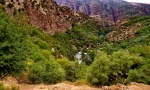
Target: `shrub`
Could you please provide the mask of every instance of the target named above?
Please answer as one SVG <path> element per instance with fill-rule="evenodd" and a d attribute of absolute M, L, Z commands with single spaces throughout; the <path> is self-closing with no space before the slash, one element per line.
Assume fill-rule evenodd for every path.
<path fill-rule="evenodd" d="M 107 54 L 103 52 L 99 52 L 96 57 L 94 61 L 90 67 L 90 69 L 89 69 L 87 78 L 90 83 L 96 85 L 103 85 L 107 84 L 109 79 L 108 75 L 110 71 L 109 66 L 109 61 L 110 63 L 108 56 L 107 58 Z"/>
<path fill-rule="evenodd" d="M 72 83 L 75 85 L 79 86 L 83 85 L 87 85 L 88 83 L 86 79 L 79 79 L 74 82 Z"/>
<path fill-rule="evenodd" d="M 57 59 L 57 61 L 61 66 L 65 71 L 70 63 L 70 61 L 66 58 L 60 58 L 62 59 Z"/>
<path fill-rule="evenodd" d="M 130 53 L 131 52 L 135 54 L 139 55 L 145 58 L 150 58 L 150 44 L 148 45 L 136 45 L 130 49 Z"/>
<path fill-rule="evenodd" d="M 29 74 L 29 80 L 33 83 L 48 83 L 50 84 L 59 82 L 63 80 L 64 78 L 64 74 L 65 76 L 64 72 L 57 62 L 55 60 L 51 60 L 49 61 L 43 61 L 35 63 L 30 67 Z"/>
<path fill-rule="evenodd" d="M 76 65 L 77 72 L 76 77 L 78 81 L 82 80 L 81 81 L 83 80 L 84 82 L 87 76 L 88 65 L 87 67 L 86 65 L 83 61 L 81 64 L 78 64 L 78 62 L 75 63 Z"/>
<path fill-rule="evenodd" d="M 75 81 L 77 78 L 76 79 L 77 69 L 75 64 L 72 60 L 66 67 L 65 71 L 66 73 L 66 80 L 73 81 Z"/>
<path fill-rule="evenodd" d="M 139 57 L 139 56 L 132 54 L 131 53 L 120 50 L 118 51 L 113 53 L 110 57 L 110 62 L 111 60 L 110 64 L 110 68 L 111 70 L 109 74 L 109 80 L 110 84 L 119 83 L 127 83 L 125 82 L 124 82 L 127 77 L 128 77 L 127 73 L 131 70 L 137 69 L 139 68 L 144 64 L 142 58 Z"/>
<path fill-rule="evenodd" d="M 12 87 L 7 87 L 6 90 L 20 90 L 19 86 L 15 85 L 10 86 Z"/>
<path fill-rule="evenodd" d="M 69 61 L 68 59 L 64 58 L 60 59 L 57 60 L 57 61 L 62 67 L 65 71 L 66 76 L 66 80 L 73 81 L 75 81 L 79 79 L 79 80 L 84 79 L 86 79 L 87 70 L 87 66 L 83 63 L 79 64 L 78 63 L 77 61 Z"/>
<path fill-rule="evenodd" d="M 3 83 L 1 81 L 0 84 L 0 90 L 6 90 Z"/>
<path fill-rule="evenodd" d="M 148 60 L 144 63 L 146 64 L 141 67 L 141 68 L 133 70 L 130 70 L 128 74 L 128 79 L 127 77 L 128 82 L 136 82 L 141 83 L 150 84 L 150 73 L 149 69 L 150 67 L 149 62 L 150 64 L 150 59 Z"/>
<path fill-rule="evenodd" d="M 120 50 L 119 51 L 112 53 L 114 54 L 108 55 L 107 54 L 103 52 L 99 52 L 95 58 L 95 59 L 91 66 L 90 67 L 87 79 L 88 79 L 89 82 L 95 85 L 104 85 L 108 84 L 107 85 L 119 83 L 128 83 L 126 82 L 125 82 L 128 77 L 129 74 L 128 74 L 130 70 L 132 70 L 139 69 L 144 63 L 143 59 L 140 57 L 136 55 L 132 54 L 131 53 Z M 149 69 L 144 69 L 147 70 Z"/>
<path fill-rule="evenodd" d="M 0 83 L 0 90 L 20 90 L 18 86 L 17 85 L 13 85 L 10 87 L 5 87 L 3 83 L 1 81 Z"/>

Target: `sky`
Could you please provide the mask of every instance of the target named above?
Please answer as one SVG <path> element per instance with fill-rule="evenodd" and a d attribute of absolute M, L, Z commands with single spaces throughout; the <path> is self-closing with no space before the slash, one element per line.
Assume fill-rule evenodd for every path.
<path fill-rule="evenodd" d="M 150 3 L 150 0 L 124 0 L 129 2 L 133 2 L 146 3 Z"/>

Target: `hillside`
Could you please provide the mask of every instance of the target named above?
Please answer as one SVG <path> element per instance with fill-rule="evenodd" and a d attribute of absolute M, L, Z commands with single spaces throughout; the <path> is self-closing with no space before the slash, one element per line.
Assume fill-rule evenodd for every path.
<path fill-rule="evenodd" d="M 52 0 L 36 0 L 38 1 L 32 0 L 6 0 L 6 2 L 3 6 L 5 7 L 6 12 L 13 16 L 19 12 L 25 11 L 25 12 L 29 18 L 28 23 L 29 23 L 34 26 L 42 30 L 46 33 L 52 34 L 52 35 L 56 33 L 54 32 L 64 32 L 68 29 L 71 29 L 72 27 L 73 22 L 83 23 L 84 22 L 90 18 L 88 16 L 83 14 L 76 11 L 70 11 L 70 9 L 66 7 L 59 6 Z"/>
<path fill-rule="evenodd" d="M 150 6 L 149 4 L 133 3 L 127 2 L 123 0 L 55 0 L 59 5 L 63 6 L 67 6 L 72 10 L 76 10 L 84 13 L 88 15 L 95 16 L 100 15 L 101 19 L 104 20 L 109 21 L 116 22 L 120 20 L 136 16 L 141 16 L 150 15 Z"/>
<path fill-rule="evenodd" d="M 37 9 L 38 2 L 32 2 L 27 0 L 27 2 L 20 4 L 14 1 L 3 3 L 1 0 L 0 9 L 0 79 L 4 81 L 6 76 L 14 76 L 19 84 L 23 84 L 23 83 L 32 85 L 30 84 L 54 84 L 59 83 L 64 81 L 68 81 L 73 83 L 80 84 L 91 85 L 96 87 L 109 86 L 114 85 L 118 83 L 123 84 L 129 84 L 133 82 L 141 83 L 150 85 L 150 73 L 149 69 L 150 57 L 150 16 L 139 16 L 130 18 L 124 21 L 119 21 L 121 23 L 100 25 L 98 24 L 86 15 L 79 13 L 75 11 L 71 11 L 66 7 L 61 7 L 57 5 L 54 1 L 50 0 L 40 0 L 40 7 L 42 9 Z M 72 28 L 68 29 L 68 28 L 59 27 L 58 23 L 64 22 L 63 20 L 68 20 L 64 23 L 66 26 L 69 21 Z M 58 29 L 46 29 L 42 26 L 44 23 L 51 27 L 53 23 Z M 14 13 L 14 11 L 19 6 L 23 5 L 21 11 L 20 10 Z M 80 64 L 76 57 L 78 53 L 80 57 L 81 62 Z M 5 90 L 2 83 L 0 83 L 0 89 Z M 45 15 L 41 10 L 48 10 Z M 65 14 L 70 15 L 68 19 L 64 16 Z M 57 10 L 62 15 L 57 15 Z M 53 22 L 46 22 L 50 20 Z M 24 7 L 27 5 L 29 7 Z M 61 29 L 62 31 L 57 30 Z M 41 5 L 45 6 L 43 7 Z"/>

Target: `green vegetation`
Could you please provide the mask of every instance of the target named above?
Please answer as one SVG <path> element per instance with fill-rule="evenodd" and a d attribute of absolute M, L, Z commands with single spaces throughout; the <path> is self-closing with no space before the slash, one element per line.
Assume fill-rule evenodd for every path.
<path fill-rule="evenodd" d="M 7 0 L 0 0 L 0 4 L 3 4 L 4 5 L 6 1 Z"/>
<path fill-rule="evenodd" d="M 21 74 L 22 75 L 23 70 L 24 71 L 29 74 L 25 76 L 27 77 L 22 76 L 27 81 L 34 83 L 56 83 L 61 81 L 64 80 L 64 76 L 67 80 L 75 81 L 78 77 L 79 78 L 83 77 L 82 73 L 83 73 L 80 69 L 83 66 L 78 66 L 77 62 L 74 68 L 75 72 L 72 74 L 77 74 L 75 73 L 80 72 L 81 73 L 74 76 L 71 76 L 76 79 L 72 80 L 74 79 L 68 79 L 68 77 L 72 71 L 69 71 L 70 67 L 73 68 L 71 63 L 70 61 L 69 60 L 69 65 L 66 65 L 66 67 L 60 67 L 60 66 L 57 61 L 56 63 L 56 58 L 59 58 L 66 57 L 70 60 L 74 60 L 74 56 L 76 52 L 80 50 L 84 45 L 82 44 L 92 43 L 93 40 L 90 42 L 87 41 L 86 38 L 91 39 L 94 39 L 85 34 L 82 35 L 82 31 L 73 30 L 74 32 L 69 31 L 64 34 L 58 33 L 57 33 L 53 36 L 48 35 L 37 29 L 31 26 L 26 23 L 28 19 L 26 18 L 22 12 L 18 14 L 12 19 L 5 13 L 1 10 L 0 13 L 0 20 L 1 18 L 0 25 L 0 45 L 0 57 L 0 67 L 1 69 L 0 74 L 3 75 L 9 75 L 9 74 L 17 76 Z M 84 24 L 84 28 L 89 28 L 89 30 L 92 28 L 86 27 L 86 26 L 93 23 L 89 23 Z M 79 43 L 73 47 L 73 46 L 77 40 Z M 76 34 L 78 34 L 81 36 L 76 37 Z M 84 42 L 80 43 L 80 41 L 81 40 Z M 81 28 L 83 26 L 77 26 Z M 79 68 L 77 71 L 76 67 Z M 74 65 L 75 63 L 72 61 L 72 62 Z M 28 81 L 26 78 L 30 79 Z"/>
<path fill-rule="evenodd" d="M 0 66 L 1 72 L 0 70 L 0 75 L 10 75 L 19 76 L 22 72 L 26 71 L 27 74 L 28 72 L 28 76 L 27 76 L 30 82 L 35 83 L 42 83 L 40 82 L 49 83 L 56 83 L 64 79 L 64 72 L 60 66 L 55 60 L 55 58 L 52 54 L 51 51 L 51 47 L 48 43 L 51 37 L 53 36 L 49 36 L 45 34 L 41 31 L 33 27 L 32 27 L 25 23 L 20 23 L 17 21 L 16 21 L 19 17 L 20 19 L 19 15 L 16 19 L 10 19 L 8 15 L 1 11 L 0 12 L 0 20 L 1 18 L 0 25 Z M 22 17 L 23 14 L 21 12 L 20 15 Z M 41 72 L 38 71 L 41 70 Z M 52 77 L 53 75 L 53 79 Z M 44 81 L 43 79 L 44 77 Z"/>
<path fill-rule="evenodd" d="M 1 81 L 0 83 L 0 90 L 20 90 L 18 86 L 14 85 L 13 85 L 10 87 L 5 87 L 3 83 Z"/>
<path fill-rule="evenodd" d="M 128 53 L 126 53 L 122 54 L 120 59 L 116 59 L 116 60 L 120 60 L 126 55 L 128 55 L 124 60 L 120 62 L 120 64 L 124 64 L 128 65 L 128 63 L 132 64 L 135 64 L 130 66 L 132 67 L 127 67 L 129 68 L 123 66 L 117 67 L 119 65 L 115 65 L 114 67 L 120 69 L 118 68 L 123 68 L 123 70 L 126 70 L 127 68 L 127 71 L 122 71 L 124 72 L 120 74 L 117 76 L 121 76 L 121 78 L 122 78 L 122 74 L 124 79 L 126 82 L 122 81 L 123 82 L 118 81 L 116 82 L 124 83 L 133 82 L 135 81 L 141 83 L 150 84 L 149 79 L 150 81 L 149 70 L 148 71 L 149 66 L 150 56 L 150 22 L 149 24 L 150 17 L 148 16 L 144 17 L 136 17 L 132 19 L 130 20 L 132 21 L 127 22 L 127 24 L 130 23 L 130 25 L 134 24 L 136 22 L 142 23 L 143 25 L 136 33 L 134 38 L 126 40 L 113 43 L 103 42 L 101 45 L 101 51 L 105 51 L 109 56 L 111 60 L 112 59 L 111 56 L 112 55 L 116 52 L 120 51 L 124 51 Z M 131 63 L 129 58 L 131 57 L 132 56 L 134 57 L 130 59 L 133 60 L 132 63 Z M 125 75 L 127 77 L 125 79 L 124 77 Z M 123 75 L 123 73 L 126 74 L 124 75 Z M 115 76 L 113 75 L 112 75 L 113 77 Z M 111 70 L 114 71 L 116 70 Z M 135 60 L 133 59 L 135 58 Z M 109 66 L 111 66 L 110 64 Z M 118 69 L 117 71 L 119 71 Z"/>
<path fill-rule="evenodd" d="M 149 17 L 150 16 L 139 16 L 135 17 L 129 19 L 131 20 L 123 25 L 125 26 L 129 26 L 135 23 L 140 22 L 146 20 L 148 21 Z"/>
<path fill-rule="evenodd" d="M 5 90 L 5 88 L 2 82 L 0 82 L 0 90 Z"/>
<path fill-rule="evenodd" d="M 18 12 L 12 19 L 5 13 L 0 9 L 0 76 L 7 75 L 13 75 L 19 77 L 21 82 L 32 83 L 36 84 L 37 83 L 44 83 L 48 84 L 57 83 L 66 80 L 79 83 L 86 83 L 92 84 L 97 86 L 102 85 L 109 85 L 113 84 L 120 83 L 126 84 L 132 82 L 137 82 L 141 83 L 150 84 L 150 74 L 149 70 L 150 66 L 150 32 L 150 17 L 138 17 L 131 19 L 130 24 L 125 24 L 126 26 L 131 25 L 136 22 L 144 23 L 143 24 L 142 28 L 135 34 L 135 38 L 113 43 L 107 41 L 104 37 L 110 31 L 97 25 L 93 22 L 87 22 L 81 25 L 77 25 L 75 22 L 72 26 L 73 26 L 72 30 L 67 30 L 66 33 L 57 33 L 52 36 L 44 33 L 40 30 L 36 28 L 29 25 L 28 22 L 28 17 L 22 12 Z M 83 52 L 82 58 L 83 62 L 80 64 L 74 59 L 74 55 L 79 51 Z M 3 84 L 0 83 L 0 89 L 4 89 Z"/>
<path fill-rule="evenodd" d="M 55 60 L 51 60 L 49 61 L 43 61 L 36 63 L 33 64 L 30 68 L 29 73 L 29 77 L 30 81 L 32 81 L 34 83 L 56 83 L 63 80 L 65 75 L 64 71 L 62 69 L 59 65 Z"/>
<path fill-rule="evenodd" d="M 12 73 L 16 74 L 21 72 L 26 66 L 25 62 L 26 58 L 26 56 L 27 52 L 26 52 L 28 49 L 26 41 L 25 43 L 26 36 L 23 36 L 23 34 L 19 33 L 19 31 L 21 28 L 22 27 L 17 27 L 14 21 L 10 22 L 10 20 L 9 16 L 1 12 L 0 17 L 0 57 L 1 55 L 0 60 L 1 60 L 0 62 L 0 66 L 1 70 L 0 73 L 7 74 L 14 74 Z"/>
<path fill-rule="evenodd" d="M 93 63 L 90 68 L 88 76 L 89 82 L 90 82 L 95 85 L 107 85 L 105 84 L 109 85 L 115 83 L 125 83 L 123 84 L 127 83 L 126 79 L 128 79 L 128 74 L 131 70 L 138 69 L 144 64 L 144 60 L 138 56 L 130 53 L 128 52 L 126 52 L 121 50 L 119 51 L 112 53 L 114 54 L 108 55 L 106 53 L 102 52 L 98 52 L 98 53 Z M 132 77 L 131 73 L 129 76 L 131 75 Z"/>

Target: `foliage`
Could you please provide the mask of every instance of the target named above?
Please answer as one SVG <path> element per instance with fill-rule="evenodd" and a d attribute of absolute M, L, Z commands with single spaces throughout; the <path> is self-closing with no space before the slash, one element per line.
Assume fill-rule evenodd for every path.
<path fill-rule="evenodd" d="M 24 71 L 25 65 L 26 56 L 27 52 L 26 51 L 28 50 L 27 43 L 24 42 L 26 38 L 25 37 L 27 36 L 25 36 L 20 33 L 20 30 L 21 28 L 17 26 L 16 27 L 17 23 L 11 20 L 7 15 L 2 12 L 1 14 L 0 12 L 0 20 L 1 18 L 0 23 L 0 69 L 1 69 L 0 73 L 7 74 L 15 74 L 20 73 L 23 69 Z"/>
<path fill-rule="evenodd" d="M 109 63 L 110 61 L 106 53 L 102 52 L 99 52 L 96 57 L 94 61 L 90 67 L 90 69 L 89 69 L 87 78 L 89 82 L 95 85 L 103 85 L 107 84 L 109 79 L 108 75 L 110 71 Z"/>
<path fill-rule="evenodd" d="M 20 90 L 19 86 L 15 85 L 10 86 L 12 87 L 7 87 L 6 90 Z"/>
<path fill-rule="evenodd" d="M 68 59 L 64 58 L 60 59 L 58 59 L 57 62 L 61 65 L 65 72 L 65 76 L 66 80 L 73 81 L 86 79 L 87 66 L 83 63 L 79 64 L 78 63 L 77 61 L 69 61 Z"/>
<path fill-rule="evenodd" d="M 53 37 L 55 38 L 55 42 L 53 42 L 58 44 L 56 45 L 55 43 L 55 50 L 54 55 L 57 56 L 61 56 L 57 54 L 60 54 L 66 57 L 70 57 L 68 58 L 72 60 L 74 59 L 73 55 L 76 55 L 74 54 L 85 47 L 85 46 L 89 48 L 89 49 L 96 48 L 97 46 L 97 44 L 99 40 L 99 35 L 96 33 L 99 32 L 99 26 L 97 25 L 93 22 L 87 22 L 81 25 L 74 24 L 72 30 L 67 30 L 65 34 L 60 33 L 56 33 Z"/>
<path fill-rule="evenodd" d="M 146 61 L 145 64 L 146 65 L 144 65 L 139 69 L 131 70 L 128 74 L 128 78 L 126 79 L 130 82 L 136 82 L 141 83 L 150 84 L 150 73 L 149 69 L 150 67 L 149 62 L 150 64 L 150 59 Z"/>
<path fill-rule="evenodd" d="M 0 90 L 6 90 L 3 83 L 1 81 L 0 84 Z"/>
<path fill-rule="evenodd" d="M 3 83 L 1 81 L 0 83 L 0 90 L 20 90 L 18 86 L 17 85 L 13 85 L 10 87 L 5 87 Z"/>
<path fill-rule="evenodd" d="M 132 24 L 143 21 L 144 20 L 149 19 L 149 16 L 139 16 L 131 18 L 129 22 L 125 23 L 124 26 L 130 26 Z"/>
<path fill-rule="evenodd" d="M 118 51 L 120 49 L 130 50 L 131 48 L 137 46 L 135 47 L 139 46 L 144 47 L 142 46 L 146 47 L 144 46 L 149 46 L 150 36 L 150 24 L 149 20 L 150 22 L 150 17 L 148 16 L 143 17 L 145 16 L 141 17 L 139 17 L 133 18 L 133 20 L 135 20 L 134 24 L 136 22 L 142 23 L 140 24 L 144 25 L 135 33 L 135 38 L 128 39 L 123 41 L 115 42 L 116 43 L 103 42 L 101 45 L 101 50 L 103 50 L 107 52 L 108 54 L 112 54 L 114 51 Z M 149 51 L 145 51 L 143 52 L 147 52 Z M 131 23 L 132 21 L 132 20 L 131 18 Z"/>
<path fill-rule="evenodd" d="M 106 84 L 108 85 L 116 83 L 126 83 L 128 82 L 123 82 L 127 79 L 128 75 L 127 73 L 129 73 L 131 69 L 132 70 L 139 69 L 143 64 L 144 66 L 144 61 L 139 56 L 132 54 L 128 52 L 125 52 L 121 50 L 120 50 L 116 52 L 115 52 L 112 54 L 111 55 L 107 55 L 107 54 L 103 52 L 99 52 L 95 58 L 95 59 L 91 66 L 90 67 L 88 75 L 88 81 L 93 84 L 96 85 L 106 85 Z"/>
<path fill-rule="evenodd" d="M 66 80 L 73 81 L 75 81 L 77 78 L 76 79 L 77 69 L 75 64 L 72 60 L 67 66 L 65 69 L 66 76 Z"/>
<path fill-rule="evenodd" d="M 78 62 L 76 62 L 76 66 L 77 72 L 76 76 L 77 80 L 83 82 L 81 81 L 86 82 L 87 73 L 88 67 L 83 61 L 81 64 L 78 64 Z"/>
<path fill-rule="evenodd" d="M 53 60 L 48 60 L 50 61 L 43 61 L 35 63 L 30 67 L 29 75 L 29 79 L 33 82 L 31 83 L 47 83 L 51 84 L 53 83 L 57 83 L 63 80 L 64 78 L 64 72 L 57 62 Z"/>
<path fill-rule="evenodd" d="M 150 31 L 149 26 L 150 28 L 150 22 L 149 24 L 150 17 L 148 16 L 144 17 L 144 16 L 142 17 L 137 17 L 132 19 L 126 24 L 124 25 L 128 26 L 138 22 L 143 23 L 143 25 L 136 33 L 134 38 L 122 41 L 112 43 L 106 42 L 108 41 L 103 41 L 101 45 L 100 44 L 100 49 L 101 51 L 105 51 L 107 53 L 106 55 L 102 54 L 98 54 L 95 58 L 94 61 L 90 67 L 90 69 L 87 77 L 89 82 L 95 85 L 101 85 L 119 83 L 123 83 L 123 84 L 136 81 L 137 82 L 148 84 L 149 84 L 149 63 L 148 65 L 150 52 L 149 49 L 150 39 L 149 35 Z M 108 67 L 108 71 L 101 72 L 105 68 Z M 105 56 L 105 57 L 107 57 L 107 59 L 102 60 L 100 59 Z M 95 68 L 99 69 L 100 66 L 102 66 L 100 70 L 96 71 L 97 70 L 93 68 Z M 107 64 L 105 63 L 107 60 L 108 59 L 108 60 Z M 103 78 L 103 80 L 100 79 Z M 99 58 L 99 63 L 98 61 Z M 103 77 L 101 76 L 104 75 Z M 104 65 L 101 65 L 102 64 Z"/>
<path fill-rule="evenodd" d="M 138 55 L 142 56 L 144 58 L 150 58 L 150 44 L 146 45 L 136 45 L 130 49 L 130 53 L 131 52 Z"/>
<path fill-rule="evenodd" d="M 0 4 L 1 4 L 5 5 L 6 0 L 0 0 Z"/>
<path fill-rule="evenodd" d="M 144 62 L 142 58 L 141 58 L 137 55 L 131 54 L 131 53 L 120 50 L 118 51 L 113 53 L 110 57 L 110 63 L 109 61 L 110 65 L 110 68 L 111 70 L 109 74 L 109 80 L 110 84 L 117 83 L 128 83 L 126 82 L 125 81 L 125 80 L 128 76 L 127 74 L 130 70 L 139 69 L 144 63 L 142 62 Z"/>

